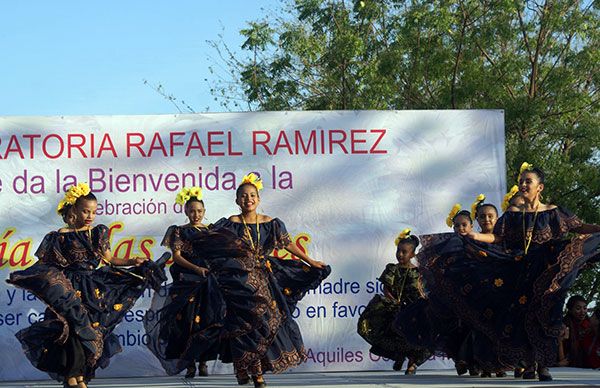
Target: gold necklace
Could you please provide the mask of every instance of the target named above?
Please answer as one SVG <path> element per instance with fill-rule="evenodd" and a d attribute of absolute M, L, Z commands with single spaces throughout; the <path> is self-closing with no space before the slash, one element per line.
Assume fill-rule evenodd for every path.
<path fill-rule="evenodd" d="M 529 247 L 530 247 L 533 235 L 534 227 L 535 229 L 535 224 L 538 213 L 539 207 L 539 202 L 536 207 L 532 224 L 531 228 L 526 228 L 525 215 L 525 208 L 523 208 L 523 225 L 524 247 L 524 254 L 527 255 Z"/>
<path fill-rule="evenodd" d="M 89 226 L 87 226 L 85 230 L 86 232 L 87 230 L 87 237 L 91 244 L 92 241 L 92 235 L 91 230 Z M 84 231 L 84 229 L 79 230 L 75 228 L 74 229 L 74 230 L 76 234 L 81 235 L 80 232 Z"/>
<path fill-rule="evenodd" d="M 251 248 L 253 252 L 258 253 L 258 246 L 260 243 L 260 229 L 258 221 L 258 213 L 256 216 L 257 241 L 256 244 L 254 243 L 250 229 L 247 224 L 244 217 L 243 218 L 243 214 L 240 214 L 240 218 L 242 219 L 243 224 L 245 228 L 245 232 L 250 240 Z"/>
<path fill-rule="evenodd" d="M 202 227 L 189 224 L 193 227 L 193 228 L 200 232 L 204 231 L 202 230 L 205 229 L 206 229 L 206 227 Z"/>
<path fill-rule="evenodd" d="M 402 302 L 402 297 L 406 281 L 408 274 L 409 268 L 406 268 L 405 274 L 404 274 L 401 286 L 400 293 L 398 297 L 398 301 L 401 302 Z"/>

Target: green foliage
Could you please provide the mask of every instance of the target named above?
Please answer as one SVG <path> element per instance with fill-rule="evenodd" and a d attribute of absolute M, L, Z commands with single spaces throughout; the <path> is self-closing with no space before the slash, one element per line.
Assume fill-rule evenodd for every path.
<path fill-rule="evenodd" d="M 228 109 L 238 109 L 242 100 L 249 110 L 410 109 L 505 109 L 507 171 L 509 186 L 516 179 L 521 161 L 527 161 L 549 172 L 545 192 L 548 200 L 571 209 L 589 223 L 600 223 L 600 130 L 599 126 L 600 42 L 600 4 L 596 1 L 550 0 L 529 1 L 519 0 L 414 0 L 408 1 L 386 0 L 289 0 L 282 3 L 283 18 L 275 19 L 268 16 L 240 32 L 246 38 L 242 54 L 234 54 L 220 42 L 213 42 L 231 76 L 214 88 L 215 97 Z M 583 287 L 599 286 L 589 271 L 582 277 Z"/>

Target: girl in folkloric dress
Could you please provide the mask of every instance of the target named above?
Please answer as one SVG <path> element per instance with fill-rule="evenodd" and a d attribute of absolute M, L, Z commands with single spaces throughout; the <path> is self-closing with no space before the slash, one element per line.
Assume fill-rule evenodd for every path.
<path fill-rule="evenodd" d="M 15 286 L 28 290 L 47 305 L 43 320 L 35 323 L 16 334 L 28 358 L 36 368 L 47 372 L 66 386 L 84 388 L 98 367 L 107 367 L 110 358 L 122 349 L 113 330 L 147 287 L 158 288 L 166 278 L 162 269 L 146 258 L 125 259 L 114 257 L 110 252 L 108 229 L 105 225 L 93 226 L 98 201 L 86 184 L 82 183 L 69 189 L 57 210 L 69 225 L 46 235 L 36 252 L 38 262 L 24 270 L 11 273 L 7 282 Z M 136 266 L 130 271 L 116 268 L 112 265 Z M 100 262 L 109 264 L 98 269 Z"/>
<path fill-rule="evenodd" d="M 468 332 L 461 346 L 456 359 L 457 369 L 463 371 L 468 370 L 471 376 L 491 377 L 494 370 L 497 377 L 507 377 L 503 367 L 498 365 L 491 370 L 489 364 L 486 369 L 481 370 L 475 356 L 486 352 L 490 347 L 488 339 L 479 332 L 471 328 Z M 473 219 L 477 221 L 482 234 L 493 234 L 494 228 L 498 218 L 498 211 L 495 205 L 485 202 L 486 198 L 484 194 L 480 194 L 473 203 L 471 207 L 471 214 Z M 514 198 L 516 190 L 507 194 L 508 198 L 507 201 Z"/>
<path fill-rule="evenodd" d="M 182 188 L 176 197 L 176 202 L 183 207 L 189 222 L 182 226 L 173 225 L 168 228 L 161 244 L 171 250 L 174 261 L 170 269 L 173 282 L 165 287 L 165 292 L 155 294 L 152 306 L 147 315 L 149 319 L 145 320 L 145 327 L 149 338 L 148 347 L 159 360 L 169 375 L 177 374 L 186 369 L 186 378 L 193 378 L 197 371 L 199 376 L 208 376 L 206 361 L 217 359 L 220 345 L 219 339 L 223 325 L 225 310 L 224 302 L 214 276 L 209 271 L 203 249 L 192 243 L 198 238 L 209 233 L 208 228 L 203 223 L 205 211 L 201 187 Z"/>
<path fill-rule="evenodd" d="M 247 384 L 252 377 L 255 387 L 265 387 L 263 373 L 269 371 L 277 373 L 298 365 L 306 359 L 305 349 L 298 325 L 291 315 L 297 301 L 301 299 L 308 290 L 316 288 L 332 270 L 322 262 L 313 260 L 293 244 L 282 220 L 256 213 L 261 199 L 259 193 L 263 183 L 253 174 L 246 175 L 236 192 L 236 202 L 242 213 L 218 221 L 212 227 L 213 233 L 218 233 L 223 242 L 219 243 L 209 239 L 202 244 L 212 250 L 237 250 L 221 236 L 229 233 L 237 237 L 235 243 L 243 247 L 248 254 L 244 257 L 223 257 L 211 259 L 209 263 L 210 270 L 216 277 L 226 302 L 226 312 L 221 361 L 233 363 L 238 383 Z M 274 248 L 286 249 L 300 260 L 283 260 L 270 256 Z M 213 251 L 212 257 L 219 256 Z"/>
<path fill-rule="evenodd" d="M 398 311 L 425 297 L 420 276 L 415 265 L 410 262 L 415 255 L 415 251 L 419 243 L 418 237 L 410 234 L 410 229 L 406 229 L 395 239 L 397 263 L 388 263 L 378 279 L 384 286 L 384 295 L 375 295 L 371 300 L 359 318 L 357 327 L 359 335 L 372 345 L 370 352 L 395 361 L 393 370 L 401 370 L 404 360 L 408 359 L 405 375 L 415 374 L 417 367 L 427 360 L 432 355 L 427 349 L 409 344 L 393 330 L 393 320 Z"/>

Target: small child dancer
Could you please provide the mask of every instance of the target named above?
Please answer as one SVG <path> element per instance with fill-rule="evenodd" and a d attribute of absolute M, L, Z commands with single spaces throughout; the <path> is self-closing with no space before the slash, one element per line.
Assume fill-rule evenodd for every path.
<path fill-rule="evenodd" d="M 419 239 L 415 236 L 410 234 L 410 229 L 404 229 L 395 240 L 396 247 L 396 257 L 397 263 L 388 263 L 385 269 L 378 279 L 384 286 L 384 295 L 375 295 L 359 318 L 357 330 L 359 335 L 372 345 L 370 352 L 374 354 L 394 360 L 393 370 L 400 371 L 405 359 L 408 359 L 405 375 L 414 375 L 418 367 L 430 357 L 431 353 L 425 348 L 408 344 L 404 338 L 396 333 L 393 327 L 394 318 L 398 311 L 420 299 L 425 297 L 420 276 L 416 267 L 411 261 L 419 244 Z"/>

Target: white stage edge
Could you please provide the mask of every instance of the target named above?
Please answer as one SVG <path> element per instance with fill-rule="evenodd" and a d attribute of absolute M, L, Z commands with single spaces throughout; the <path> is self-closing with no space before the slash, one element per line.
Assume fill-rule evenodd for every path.
<path fill-rule="evenodd" d="M 463 387 L 537 387 L 600 387 L 600 370 L 566 368 L 553 368 L 551 371 L 554 377 L 554 381 L 548 382 L 540 382 L 536 380 L 515 379 L 511 376 L 504 378 L 459 377 L 455 375 L 453 370 L 420 370 L 416 376 L 405 376 L 401 373 L 391 371 L 355 372 L 301 373 L 290 373 L 266 376 L 268 387 L 301 388 L 339 387 L 350 388 L 390 388 Z M 113 388 L 120 387 L 129 388 L 138 387 L 161 388 L 232 388 L 239 387 L 232 375 L 215 375 L 207 377 L 189 380 L 179 376 L 175 377 L 136 377 L 119 379 L 115 378 L 101 378 L 93 380 L 89 386 L 91 388 Z M 0 387 L 4 388 L 8 387 L 57 388 L 63 386 L 53 381 L 40 381 L 0 382 Z M 252 388 L 252 384 L 243 387 Z"/>

